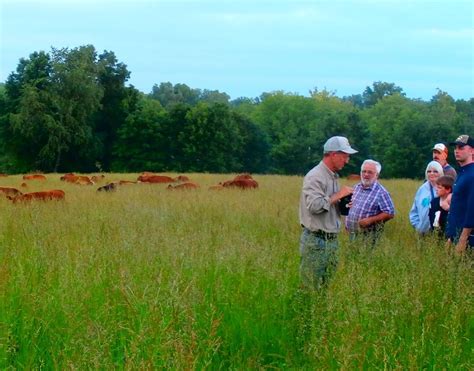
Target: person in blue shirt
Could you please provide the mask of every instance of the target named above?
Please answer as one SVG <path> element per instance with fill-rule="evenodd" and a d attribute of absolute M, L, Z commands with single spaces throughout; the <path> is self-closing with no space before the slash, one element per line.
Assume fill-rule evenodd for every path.
<path fill-rule="evenodd" d="M 458 170 L 458 175 L 454 185 L 453 190 L 446 234 L 449 243 L 455 244 L 455 249 L 456 253 L 460 254 L 465 252 L 467 248 L 474 249 L 474 146 L 474 138 L 468 135 L 460 135 L 451 145 L 455 146 L 454 152 L 456 160 L 460 166 Z"/>
<path fill-rule="evenodd" d="M 436 182 L 438 178 L 444 174 L 442 166 L 436 161 L 432 161 L 426 166 L 425 174 L 426 182 L 419 187 L 416 193 L 409 215 L 410 223 L 419 234 L 424 235 L 430 231 L 430 227 L 429 212 L 431 200 L 436 197 Z"/>

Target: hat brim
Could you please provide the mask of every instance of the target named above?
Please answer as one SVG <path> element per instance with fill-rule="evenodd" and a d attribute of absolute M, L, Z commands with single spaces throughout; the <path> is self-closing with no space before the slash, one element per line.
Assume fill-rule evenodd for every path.
<path fill-rule="evenodd" d="M 456 145 L 461 146 L 469 145 L 468 143 L 458 142 L 453 142 L 448 144 L 452 145 Z"/>
<path fill-rule="evenodd" d="M 349 149 L 345 149 L 340 151 L 348 154 L 353 154 L 358 153 L 358 151 L 351 148 Z"/>

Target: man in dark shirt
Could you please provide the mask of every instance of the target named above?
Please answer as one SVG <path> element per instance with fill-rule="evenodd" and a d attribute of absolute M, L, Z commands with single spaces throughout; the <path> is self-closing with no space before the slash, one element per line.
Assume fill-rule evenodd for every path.
<path fill-rule="evenodd" d="M 455 250 L 458 254 L 465 252 L 467 248 L 474 249 L 474 236 L 473 232 L 474 228 L 474 162 L 473 158 L 474 150 L 474 138 L 467 135 L 461 135 L 451 144 L 456 146 L 454 152 L 456 160 L 460 166 L 455 184 L 454 184 L 446 234 L 448 242 L 456 244 Z"/>

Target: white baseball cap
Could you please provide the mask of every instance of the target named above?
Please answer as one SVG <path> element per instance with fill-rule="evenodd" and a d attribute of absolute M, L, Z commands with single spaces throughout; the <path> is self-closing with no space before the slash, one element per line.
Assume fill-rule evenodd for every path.
<path fill-rule="evenodd" d="M 334 136 L 330 138 L 329 138 L 324 145 L 323 150 L 324 148 L 324 153 L 333 152 L 339 152 L 337 151 L 343 152 L 349 154 L 354 154 L 358 152 L 357 150 L 353 149 L 350 145 L 348 140 L 346 137 L 338 136 Z"/>
<path fill-rule="evenodd" d="M 448 153 L 448 149 L 445 144 L 441 143 L 436 143 L 438 144 L 435 144 L 432 150 L 435 151 L 441 152 L 445 152 Z"/>

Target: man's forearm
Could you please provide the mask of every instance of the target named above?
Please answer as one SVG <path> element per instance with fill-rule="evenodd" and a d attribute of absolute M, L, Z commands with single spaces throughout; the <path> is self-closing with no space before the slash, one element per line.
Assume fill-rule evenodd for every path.
<path fill-rule="evenodd" d="M 463 228 L 461 233 L 460 236 L 460 237 L 456 246 L 456 252 L 461 253 L 465 251 L 467 247 L 469 237 L 472 231 L 472 228 Z"/>
<path fill-rule="evenodd" d="M 361 227 L 367 227 L 374 224 L 387 221 L 391 219 L 395 216 L 394 215 L 383 212 L 374 216 L 368 217 L 360 220 L 359 223 Z"/>

